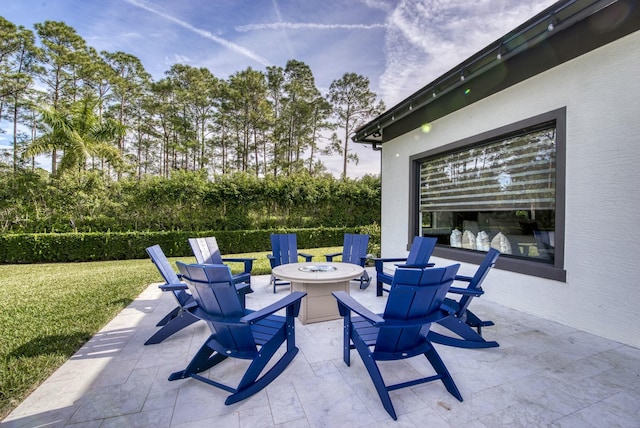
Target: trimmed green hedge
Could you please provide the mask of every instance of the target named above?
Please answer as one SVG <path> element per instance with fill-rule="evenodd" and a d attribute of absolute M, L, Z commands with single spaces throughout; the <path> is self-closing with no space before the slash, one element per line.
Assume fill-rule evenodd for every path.
<path fill-rule="evenodd" d="M 54 178 L 41 171 L 37 173 L 24 170 L 4 171 L 0 170 L 0 233 L 66 233 L 156 231 L 266 230 L 286 228 L 353 227 L 380 222 L 380 178 L 369 176 L 356 180 L 335 178 L 330 176 L 312 177 L 303 173 L 284 176 L 259 178 L 245 173 L 217 176 L 211 180 L 203 171 L 172 171 L 170 178 L 147 176 L 141 179 L 125 178 L 115 181 L 96 172 L 83 171 Z"/>
<path fill-rule="evenodd" d="M 145 248 L 158 243 L 168 257 L 180 257 L 192 255 L 187 238 L 198 237 L 215 236 L 222 254 L 234 254 L 265 251 L 270 251 L 270 233 L 297 233 L 298 248 L 310 248 L 342 246 L 344 233 L 369 233 L 372 237 L 372 242 L 379 240 L 379 228 L 375 225 L 365 227 L 262 230 L 186 232 L 182 231 L 157 232 L 86 233 L 7 234 L 0 236 L 0 263 L 10 264 L 25 263 L 75 262 L 136 259 L 148 258 Z"/>

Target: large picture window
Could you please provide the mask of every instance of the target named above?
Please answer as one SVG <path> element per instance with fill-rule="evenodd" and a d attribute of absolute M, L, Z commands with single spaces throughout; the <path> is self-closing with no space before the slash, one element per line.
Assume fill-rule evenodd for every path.
<path fill-rule="evenodd" d="M 476 141 L 460 143 L 413 160 L 417 184 L 415 203 L 415 227 L 420 235 L 436 237 L 440 248 L 452 250 L 448 254 L 483 253 L 492 247 L 501 251 L 503 258 L 515 260 L 521 271 L 534 271 L 538 267 L 562 268 L 563 225 L 557 225 L 559 194 L 563 196 L 563 179 L 558 181 L 558 119 L 552 119 L 535 123 L 527 122 L 524 128 L 511 127 L 494 131 L 494 135 L 484 135 Z M 561 280 L 564 275 L 556 273 L 548 276 Z"/>

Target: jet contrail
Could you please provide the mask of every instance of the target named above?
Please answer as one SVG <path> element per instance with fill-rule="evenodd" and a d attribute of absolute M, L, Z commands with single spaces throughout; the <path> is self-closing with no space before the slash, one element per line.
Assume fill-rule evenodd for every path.
<path fill-rule="evenodd" d="M 148 11 L 164 18 L 217 43 L 257 62 L 265 66 L 268 66 L 272 65 L 270 61 L 250 50 L 225 39 L 219 37 L 205 30 L 200 29 L 191 25 L 190 24 L 168 14 L 155 9 L 145 2 L 138 0 L 124 0 L 128 3 Z"/>
<path fill-rule="evenodd" d="M 250 24 L 235 27 L 235 31 L 244 32 L 255 30 L 276 29 L 300 29 L 323 30 L 333 30 L 337 29 L 356 30 L 368 30 L 386 28 L 387 24 L 328 24 L 306 23 L 275 22 L 277 23 Z"/>

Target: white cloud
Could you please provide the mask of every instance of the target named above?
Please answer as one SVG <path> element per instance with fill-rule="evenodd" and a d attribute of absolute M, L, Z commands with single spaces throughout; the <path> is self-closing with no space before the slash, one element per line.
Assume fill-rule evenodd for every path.
<path fill-rule="evenodd" d="M 386 64 L 385 69 L 380 78 L 380 95 L 388 106 L 394 105 L 470 56 L 524 22 L 554 2 L 553 0 L 541 0 L 533 2 L 521 2 L 517 0 L 484 0 L 472 2 L 465 0 L 402 0 L 388 17 L 384 48 Z"/>
<path fill-rule="evenodd" d="M 134 39 L 132 40 L 141 39 L 145 38 L 140 33 L 136 32 L 135 32 L 127 32 L 122 34 L 122 38 L 125 39 Z"/>
<path fill-rule="evenodd" d="M 395 2 L 390 3 L 390 2 L 382 0 L 360 0 L 360 3 L 372 9 L 385 11 L 386 12 L 391 12 L 393 9 L 393 5 Z"/>
<path fill-rule="evenodd" d="M 281 22 L 274 23 L 248 24 L 246 25 L 236 26 L 235 31 L 244 32 L 258 30 L 278 30 L 283 29 L 306 30 L 334 30 L 338 29 L 347 30 L 367 30 L 385 28 L 387 24 L 331 24 L 309 23 Z"/>
<path fill-rule="evenodd" d="M 174 65 L 175 64 L 189 64 L 193 62 L 189 56 L 176 54 L 170 57 L 165 57 L 165 64 L 169 66 L 170 67 Z"/>

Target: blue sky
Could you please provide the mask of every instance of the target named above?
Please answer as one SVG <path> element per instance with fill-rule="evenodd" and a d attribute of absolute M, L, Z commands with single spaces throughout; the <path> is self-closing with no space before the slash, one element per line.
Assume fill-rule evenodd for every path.
<path fill-rule="evenodd" d="M 324 93 L 332 82 L 347 72 L 354 72 L 368 77 L 372 88 L 389 108 L 487 45 L 555 2 L 550 0 L 287 0 L 1 0 L 0 15 L 17 25 L 33 30 L 33 23 L 49 20 L 62 21 L 73 28 L 96 50 L 123 51 L 137 56 L 156 80 L 175 63 L 209 68 L 215 76 L 225 79 L 234 73 L 250 67 L 264 71 L 268 65 L 285 66 L 289 58 L 303 61 L 311 67 L 319 89 Z M 379 153 L 356 144 L 355 150 L 361 161 L 359 166 L 350 166 L 350 176 L 379 172 Z M 340 171 L 341 159 L 324 159 L 330 170 Z"/>

